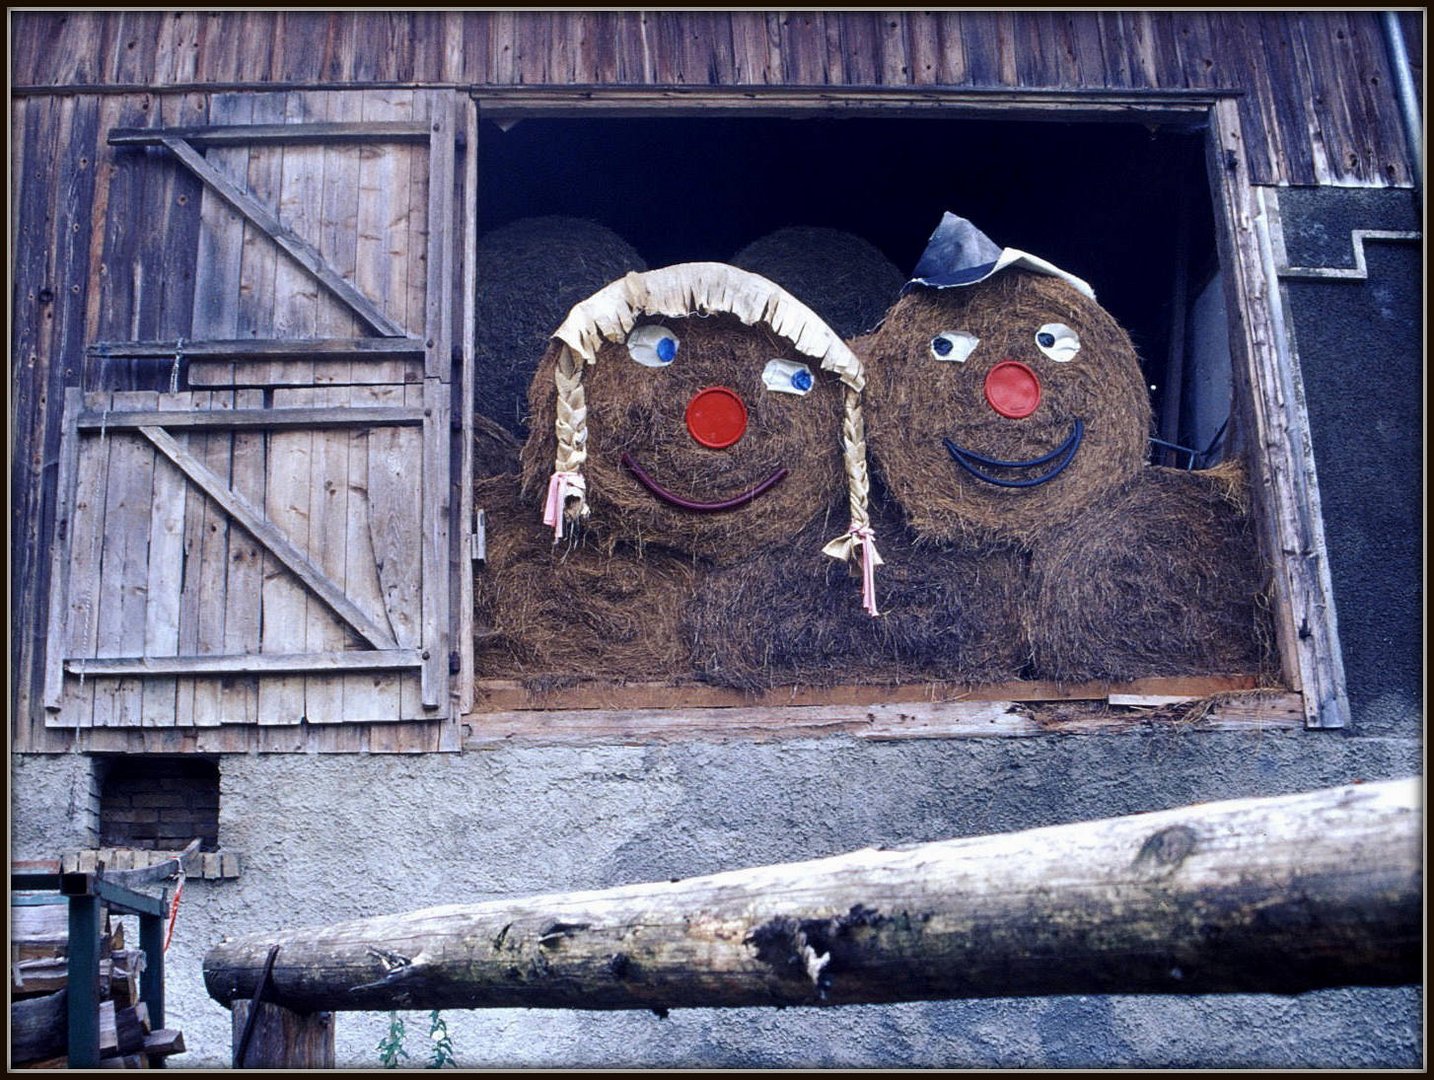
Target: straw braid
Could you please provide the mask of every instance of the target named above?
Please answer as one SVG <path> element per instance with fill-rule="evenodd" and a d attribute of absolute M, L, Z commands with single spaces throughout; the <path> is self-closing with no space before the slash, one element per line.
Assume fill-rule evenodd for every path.
<path fill-rule="evenodd" d="M 860 394 L 848 384 L 845 389 L 842 435 L 844 467 L 848 481 L 851 522 L 848 532 L 828 543 L 823 549 L 824 554 L 842 561 L 858 563 L 863 574 L 863 607 L 872 617 L 879 614 L 875 600 L 874 569 L 884 562 L 876 547 L 874 532 L 871 527 L 868 505 L 869 485 L 863 417 Z"/>
<path fill-rule="evenodd" d="M 864 417 L 861 406 L 861 395 L 849 386 L 844 386 L 844 410 L 842 428 L 844 467 L 848 481 L 851 524 L 853 530 L 860 528 L 870 528 L 868 505 L 869 484 L 864 426 Z"/>
<path fill-rule="evenodd" d="M 585 390 L 581 378 L 583 362 L 570 347 L 564 346 L 559 352 L 555 368 L 556 400 L 556 456 L 554 473 L 550 479 L 544 514 L 544 523 L 554 528 L 554 544 L 561 539 L 565 522 L 572 521 L 588 513 L 584 479 L 581 468 L 586 459 L 587 432 Z"/>

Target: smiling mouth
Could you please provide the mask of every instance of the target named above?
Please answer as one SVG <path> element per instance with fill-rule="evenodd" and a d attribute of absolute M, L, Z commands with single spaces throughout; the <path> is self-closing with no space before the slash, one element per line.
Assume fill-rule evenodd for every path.
<path fill-rule="evenodd" d="M 779 468 L 752 488 L 730 498 L 708 502 L 689 499 L 669 491 L 650 476 L 629 453 L 624 451 L 621 456 L 622 463 L 649 492 L 662 501 L 681 509 L 696 512 L 717 512 L 735 509 L 751 502 L 784 480 L 788 474 L 787 468 Z"/>
<path fill-rule="evenodd" d="M 985 456 L 959 446 L 948 438 L 943 438 L 943 443 L 955 462 L 976 478 L 993 485 L 1011 488 L 1025 488 L 1037 486 L 1051 480 L 1065 469 L 1073 459 L 1082 442 L 1084 430 L 1083 421 L 1077 417 L 1070 435 L 1055 449 L 1039 457 L 1023 461 L 1006 461 Z M 979 467 L 1017 470 L 1034 469 L 1050 464 L 1050 468 L 1038 475 L 1017 479 L 1011 479 L 995 476 Z"/>

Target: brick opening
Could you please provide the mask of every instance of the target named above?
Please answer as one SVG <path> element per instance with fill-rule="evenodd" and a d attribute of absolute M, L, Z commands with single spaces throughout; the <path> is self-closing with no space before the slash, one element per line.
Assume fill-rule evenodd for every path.
<path fill-rule="evenodd" d="M 217 852 L 219 824 L 219 769 L 218 760 L 192 757 L 129 756 L 96 762 L 99 796 L 99 846 L 169 851 L 179 850 L 198 836 L 202 851 Z"/>

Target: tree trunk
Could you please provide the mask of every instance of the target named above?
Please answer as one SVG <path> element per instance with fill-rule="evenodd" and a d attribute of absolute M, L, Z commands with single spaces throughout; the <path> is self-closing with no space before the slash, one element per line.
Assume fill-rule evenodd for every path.
<path fill-rule="evenodd" d="M 1092 993 L 1298 992 L 1336 985 L 1395 985 L 1419 982 L 1422 902 L 1420 781 L 1416 778 L 1275 798 L 1238 800 L 1100 821 L 851 854 L 670 882 L 451 906 L 232 940 L 212 948 L 203 964 L 208 993 L 224 1004 L 253 996 L 270 946 L 280 945 L 265 999 L 301 1012 L 486 1007 L 643 1008 L 874 1003 L 929 999 Z"/>

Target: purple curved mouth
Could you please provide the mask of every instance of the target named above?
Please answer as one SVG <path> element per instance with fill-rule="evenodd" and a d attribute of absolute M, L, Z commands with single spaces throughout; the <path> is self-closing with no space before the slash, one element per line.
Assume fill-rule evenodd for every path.
<path fill-rule="evenodd" d="M 1023 461 L 1007 461 L 991 458 L 959 446 L 948 438 L 943 438 L 943 443 L 954 461 L 977 479 L 997 486 L 1015 488 L 1033 487 L 1051 480 L 1069 465 L 1081 445 L 1084 429 L 1083 420 L 1076 418 L 1070 435 L 1055 449 L 1039 457 Z M 1022 479 L 1009 479 L 998 477 L 978 467 L 1009 469 L 1031 469 L 1054 462 L 1053 466 L 1042 474 Z"/>
<path fill-rule="evenodd" d="M 784 480 L 788 474 L 787 468 L 779 468 L 755 486 L 735 496 L 718 501 L 706 502 L 689 499 L 669 491 L 650 476 L 628 452 L 622 452 L 621 462 L 649 492 L 662 501 L 681 509 L 697 512 L 718 512 L 734 509 L 751 502 Z"/>

